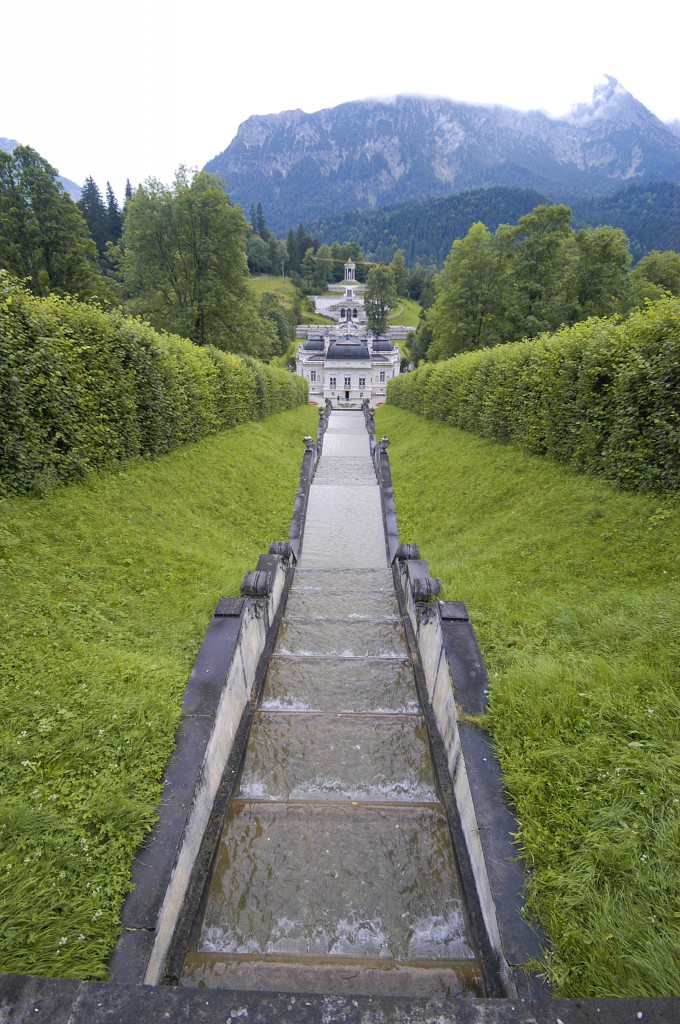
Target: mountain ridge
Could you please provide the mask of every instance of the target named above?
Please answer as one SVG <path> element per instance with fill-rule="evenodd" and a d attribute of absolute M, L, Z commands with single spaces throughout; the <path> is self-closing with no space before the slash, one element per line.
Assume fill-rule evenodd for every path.
<path fill-rule="evenodd" d="M 489 186 L 529 188 L 566 197 L 612 192 L 631 181 L 664 180 L 680 183 L 680 138 L 609 75 L 605 83 L 595 88 L 591 104 L 578 104 L 566 118 L 552 118 L 540 111 L 521 112 L 501 105 L 472 105 L 438 97 L 398 96 L 390 100 L 357 100 L 308 114 L 299 109 L 252 116 L 242 123 L 229 146 L 205 165 L 205 169 L 221 176 L 232 199 L 246 210 L 262 201 L 270 228 L 280 232 L 298 224 L 354 209 L 372 209 Z"/>

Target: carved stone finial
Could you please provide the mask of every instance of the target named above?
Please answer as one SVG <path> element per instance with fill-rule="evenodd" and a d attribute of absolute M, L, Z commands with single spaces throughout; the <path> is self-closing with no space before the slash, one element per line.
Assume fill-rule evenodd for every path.
<path fill-rule="evenodd" d="M 261 570 L 257 570 L 246 574 L 243 578 L 241 585 L 241 596 L 246 597 L 262 598 L 268 597 L 272 590 L 273 584 L 273 579 L 271 573 Z"/>
<path fill-rule="evenodd" d="M 420 559 L 419 547 L 415 544 L 399 544 L 395 555 L 396 559 L 409 560 L 413 559 L 416 560 Z"/>
<path fill-rule="evenodd" d="M 438 578 L 424 577 L 413 579 L 412 586 L 412 591 L 414 600 L 417 605 L 427 605 L 431 604 L 435 601 L 441 590 L 441 582 Z"/>
<path fill-rule="evenodd" d="M 307 451 L 314 451 L 316 447 L 316 443 L 311 436 L 307 435 L 307 436 L 303 437 L 303 442 L 305 446 Z"/>
<path fill-rule="evenodd" d="M 278 541 L 270 543 L 269 554 L 277 555 L 284 559 L 290 557 L 292 553 L 292 548 L 289 541 Z"/>

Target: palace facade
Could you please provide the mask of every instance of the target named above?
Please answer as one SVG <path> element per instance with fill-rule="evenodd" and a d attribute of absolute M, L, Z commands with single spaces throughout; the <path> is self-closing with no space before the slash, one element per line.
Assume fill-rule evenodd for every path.
<path fill-rule="evenodd" d="M 333 299 L 322 308 L 317 299 L 317 310 L 337 321 L 335 325 L 308 331 L 307 339 L 298 349 L 296 360 L 296 372 L 308 380 L 310 400 L 322 404 L 328 399 L 335 405 L 360 407 L 364 398 L 376 405 L 385 401 L 387 382 L 400 373 L 400 353 L 393 340 L 387 336 L 375 337 L 365 327 L 366 318 L 361 285 L 357 288 L 354 263 L 350 260 L 345 265 L 344 295 L 338 299 Z"/>

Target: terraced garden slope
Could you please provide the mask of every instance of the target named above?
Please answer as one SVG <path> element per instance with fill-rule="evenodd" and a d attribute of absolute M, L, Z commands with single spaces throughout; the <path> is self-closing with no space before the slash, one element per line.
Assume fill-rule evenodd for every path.
<path fill-rule="evenodd" d="M 2 636 L 0 750 L 3 766 L 0 793 L 0 971 L 79 978 L 105 978 L 107 956 L 117 938 L 119 906 L 128 887 L 131 860 L 154 818 L 163 768 L 172 751 L 183 689 L 217 598 L 238 595 L 241 580 L 273 540 L 287 537 L 302 455 L 301 437 L 315 429 L 317 413 L 305 406 L 186 445 L 152 462 L 136 460 L 117 472 L 92 473 L 84 482 L 55 490 L 47 498 L 19 497 L 0 499 L 0 566 L 3 594 L 0 618 Z"/>
<path fill-rule="evenodd" d="M 507 786 L 521 820 L 517 844 L 531 871 L 530 906 L 548 930 L 553 948 L 543 967 L 563 996 L 680 995 L 678 906 L 680 898 L 680 690 L 677 667 L 680 662 L 680 504 L 677 496 L 627 494 L 604 482 L 528 454 L 511 445 L 499 445 L 387 405 L 376 414 L 377 430 L 391 439 L 390 454 L 402 541 L 417 543 L 433 574 L 442 580 L 444 598 L 467 602 L 491 678 L 489 725 L 494 735 Z"/>

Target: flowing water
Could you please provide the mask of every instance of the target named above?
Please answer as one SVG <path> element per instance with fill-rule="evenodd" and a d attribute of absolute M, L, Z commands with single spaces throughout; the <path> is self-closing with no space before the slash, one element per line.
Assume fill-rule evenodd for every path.
<path fill-rule="evenodd" d="M 195 949 L 186 956 L 181 984 L 292 991 L 437 995 L 482 994 L 481 974 L 472 940 L 445 814 L 437 788 L 425 725 L 418 704 L 411 661 L 387 560 L 379 494 L 362 413 L 332 413 L 309 500 L 302 552 L 251 732 L 238 787 L 227 814 Z"/>

